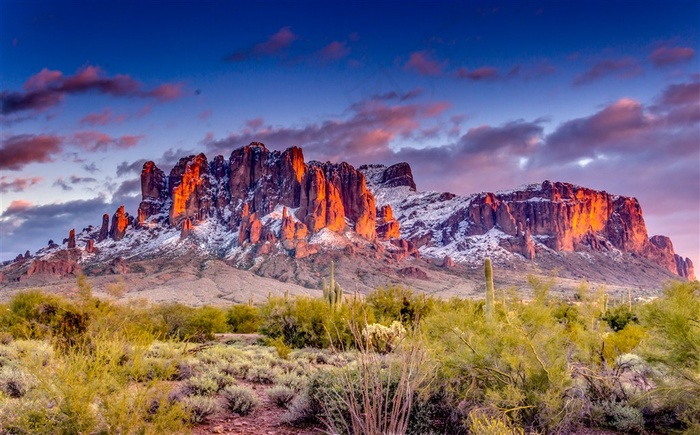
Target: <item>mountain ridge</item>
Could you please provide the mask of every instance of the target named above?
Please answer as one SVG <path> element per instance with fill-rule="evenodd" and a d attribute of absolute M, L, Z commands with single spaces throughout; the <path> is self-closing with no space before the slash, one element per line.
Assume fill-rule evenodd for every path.
<path fill-rule="evenodd" d="M 120 207 L 111 218 L 105 213 L 100 228 L 88 227 L 76 235 L 72 230 L 63 245 L 53 244 L 39 250 L 33 257 L 22 256 L 1 270 L 2 283 L 25 280 L 35 274 L 62 276 L 89 269 L 118 274 L 128 272 L 128 263 L 160 255 L 211 255 L 235 267 L 264 273 L 264 262 L 278 255 L 286 268 L 297 268 L 296 262 L 317 262 L 330 251 L 351 257 L 368 257 L 367 267 L 379 270 L 389 263 L 398 277 L 427 278 L 425 271 L 410 262 L 420 260 L 424 270 L 434 264 L 446 269 L 457 265 L 476 266 L 488 255 L 498 264 L 515 267 L 578 268 L 577 276 L 597 275 L 605 259 L 618 262 L 617 273 L 630 273 L 630 283 L 644 267 L 660 268 L 654 275 L 694 279 L 693 262 L 676 254 L 670 239 L 664 236 L 648 236 L 638 200 L 567 183 L 546 181 L 506 191 L 459 196 L 445 192 L 418 192 L 409 164 L 352 166 L 346 163 L 304 161 L 302 149 L 295 147 L 273 152 L 260 142 L 233 150 L 228 160 L 219 155 L 209 161 L 204 153 L 181 158 L 168 175 L 151 161 L 145 162 L 141 176 L 142 200 L 134 216 Z M 306 277 L 305 286 L 313 287 L 313 278 Z"/>

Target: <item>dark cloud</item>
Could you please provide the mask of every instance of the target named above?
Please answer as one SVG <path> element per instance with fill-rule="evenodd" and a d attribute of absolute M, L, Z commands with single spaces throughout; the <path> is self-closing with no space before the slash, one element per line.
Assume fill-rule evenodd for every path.
<path fill-rule="evenodd" d="M 21 200 L 13 201 L 8 208 L 0 216 L 0 228 L 3 232 L 3 239 L 2 254 L 4 258 L 11 258 L 19 252 L 23 252 L 28 249 L 33 252 L 46 245 L 49 239 L 59 242 L 68 235 L 69 229 L 74 228 L 78 231 L 90 225 L 100 226 L 102 214 L 107 213 L 111 216 L 123 203 L 128 213 L 135 214 L 138 206 L 138 198 L 122 198 L 109 201 L 102 195 L 95 198 L 42 205 L 33 205 L 26 201 Z"/>
<path fill-rule="evenodd" d="M 2 140 L 0 147 L 0 169 L 7 170 L 19 170 L 31 163 L 41 163 L 53 161 L 53 157 L 61 152 L 62 148 L 61 137 L 50 135 L 39 135 L 23 134 L 21 135 L 11 136 Z"/>
<path fill-rule="evenodd" d="M 130 163 L 125 161 L 118 164 L 116 171 L 116 176 L 122 176 L 127 175 L 131 173 L 135 173 L 140 174 L 143 168 L 144 163 L 148 160 L 145 159 L 140 159 Z"/>
<path fill-rule="evenodd" d="M 99 169 L 95 163 L 93 162 L 89 163 L 85 163 L 82 165 L 82 169 L 89 173 L 93 174 L 99 171 Z"/>
<path fill-rule="evenodd" d="M 661 104 L 666 105 L 682 105 L 696 103 L 700 102 L 700 81 L 696 80 L 694 82 L 675 84 L 670 85 L 663 91 L 658 99 Z"/>
<path fill-rule="evenodd" d="M 573 81 L 573 85 L 581 85 L 590 83 L 612 75 L 624 78 L 635 76 L 641 74 L 641 67 L 637 61 L 630 57 L 626 57 L 619 59 L 605 59 L 597 62 L 588 70 L 576 76 Z"/>
<path fill-rule="evenodd" d="M 62 178 L 64 177 L 59 177 L 52 185 L 55 187 L 59 187 L 65 191 L 69 191 L 73 190 L 73 186 L 81 184 L 89 184 L 97 182 L 96 178 L 90 177 L 80 177 L 76 175 L 72 175 L 66 179 Z"/>
<path fill-rule="evenodd" d="M 470 71 L 466 68 L 460 68 L 457 72 L 457 77 L 461 79 L 467 79 L 475 81 L 490 80 L 494 80 L 499 78 L 500 74 L 498 70 L 493 67 L 485 66 Z"/>
<path fill-rule="evenodd" d="M 227 61 L 234 62 L 240 62 L 255 58 L 270 57 L 278 55 L 291 46 L 291 44 L 300 37 L 293 33 L 288 26 L 280 29 L 279 31 L 272 35 L 265 41 L 256 44 L 252 46 L 235 52 L 226 58 Z"/>
<path fill-rule="evenodd" d="M 131 97 L 154 98 L 164 102 L 182 96 L 182 84 L 165 84 L 147 91 L 142 84 L 127 75 L 116 75 L 109 78 L 99 67 L 87 66 L 71 76 L 64 76 L 62 72 L 45 69 L 28 79 L 24 86 L 24 90 L 17 92 L 3 91 L 0 95 L 0 113 L 6 115 L 28 110 L 39 111 L 55 106 L 67 95 L 93 92 L 120 97 Z"/>
<path fill-rule="evenodd" d="M 421 51 L 413 52 L 409 54 L 409 60 L 405 63 L 404 68 L 406 70 L 410 70 L 415 71 L 422 75 L 429 76 L 436 76 L 441 75 L 448 64 L 448 60 L 440 60 L 436 59 L 432 51 L 425 50 Z"/>
<path fill-rule="evenodd" d="M 141 182 L 140 178 L 135 178 L 124 181 L 118 186 L 113 195 L 113 201 L 123 202 L 132 200 L 136 198 L 140 200 L 141 186 Z"/>
<path fill-rule="evenodd" d="M 651 62 L 657 67 L 662 67 L 690 61 L 695 56 L 695 51 L 692 47 L 662 46 L 657 48 L 651 53 L 650 58 Z"/>
<path fill-rule="evenodd" d="M 59 177 L 61 178 L 56 179 L 52 185 L 52 186 L 56 187 L 60 187 L 63 191 L 69 191 L 73 190 L 73 187 L 66 182 L 63 177 Z"/>
<path fill-rule="evenodd" d="M 43 179 L 40 177 L 22 178 L 18 177 L 11 180 L 8 176 L 0 176 L 0 193 L 19 192 L 23 192 L 28 188 L 33 186 L 39 183 Z"/>
<path fill-rule="evenodd" d="M 377 94 L 372 95 L 369 99 L 371 100 L 384 101 L 396 100 L 402 102 L 416 98 L 422 95 L 424 92 L 422 88 L 417 88 L 404 92 L 399 92 L 393 91 Z"/>

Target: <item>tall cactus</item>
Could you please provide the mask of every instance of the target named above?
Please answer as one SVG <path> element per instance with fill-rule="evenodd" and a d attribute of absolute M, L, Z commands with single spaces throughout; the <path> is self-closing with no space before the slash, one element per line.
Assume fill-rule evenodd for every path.
<path fill-rule="evenodd" d="M 343 302 L 343 291 L 339 284 L 335 281 L 334 272 L 334 263 L 332 260 L 331 263 L 330 284 L 326 285 L 325 279 L 323 279 L 323 297 L 329 304 L 332 309 L 334 309 Z"/>
<path fill-rule="evenodd" d="M 484 262 L 484 269 L 486 285 L 486 301 L 485 314 L 487 322 L 492 322 L 494 318 L 494 303 L 495 295 L 493 279 L 493 275 L 492 266 L 490 258 L 486 258 Z"/>

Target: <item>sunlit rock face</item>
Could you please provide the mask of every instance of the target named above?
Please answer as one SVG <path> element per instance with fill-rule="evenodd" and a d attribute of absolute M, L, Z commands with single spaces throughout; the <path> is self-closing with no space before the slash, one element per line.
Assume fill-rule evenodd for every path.
<path fill-rule="evenodd" d="M 126 232 L 129 220 L 122 204 L 115 213 L 112 218 L 112 223 L 110 229 L 109 235 L 113 240 L 117 241 L 122 240 Z"/>
<path fill-rule="evenodd" d="M 682 277 L 693 279 L 694 275 L 692 262 L 675 254 L 670 240 L 663 235 L 649 238 L 640 205 L 636 199 L 594 190 L 568 183 L 546 181 L 507 191 L 483 193 L 462 197 L 450 193 L 428 192 L 416 192 L 408 164 L 402 163 L 388 167 L 381 165 L 365 165 L 360 168 L 369 180 L 370 189 L 377 198 L 380 209 L 379 224 L 384 222 L 382 209 L 389 205 L 400 225 L 400 236 L 416 245 L 422 254 L 440 258 L 448 256 L 466 261 L 475 256 L 484 256 L 495 246 L 535 261 L 539 251 L 548 250 L 555 252 L 610 252 L 617 250 L 645 258 Z M 385 237 L 385 229 L 381 228 L 379 237 Z"/>
<path fill-rule="evenodd" d="M 341 234 L 348 228 L 369 241 L 376 239 L 376 208 L 372 194 L 367 189 L 364 175 L 346 163 L 335 164 L 315 162 L 305 163 L 302 150 L 296 146 L 281 152 L 268 150 L 263 143 L 254 142 L 231 152 L 229 160 L 217 155 L 209 165 L 204 154 L 182 158 L 172 170 L 166 180 L 162 171 L 151 161 L 144 164 L 141 180 L 142 188 L 142 201 L 139 207 L 138 221 L 141 226 L 167 208 L 169 226 L 180 228 L 187 218 L 193 226 L 206 219 L 213 218 L 228 226 L 233 231 L 239 231 L 239 242 L 257 243 L 262 239 L 298 240 L 314 235 L 324 228 Z M 280 206 L 287 208 L 279 235 L 264 229 L 260 219 Z"/>

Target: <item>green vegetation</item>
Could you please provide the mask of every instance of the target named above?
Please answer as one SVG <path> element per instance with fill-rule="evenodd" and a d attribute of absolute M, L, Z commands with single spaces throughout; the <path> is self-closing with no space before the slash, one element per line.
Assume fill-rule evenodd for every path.
<path fill-rule="evenodd" d="M 486 302 L 462 299 L 436 300 L 395 285 L 378 289 L 365 298 L 295 297 L 270 297 L 261 305 L 244 304 L 223 308 L 101 300 L 93 297 L 89 282 L 81 276 L 74 300 L 30 290 L 18 294 L 0 309 L 0 433 L 182 433 L 220 413 L 255 414 L 263 398 L 286 410 L 283 419 L 288 424 L 317 424 L 334 433 L 362 434 L 399 433 L 510 434 L 539 433 L 574 433 L 584 425 L 632 433 L 700 433 L 700 373 L 700 284 L 671 282 L 658 299 L 644 303 L 627 302 L 609 308 L 605 292 L 582 285 L 573 302 L 549 296 L 553 280 L 530 279 L 534 297 L 523 303 L 511 290 L 495 301 L 492 285 L 486 284 Z M 224 343 L 218 333 L 261 333 L 258 345 L 245 345 L 233 338 Z M 486 282 L 492 281 L 492 269 L 485 264 Z"/>

